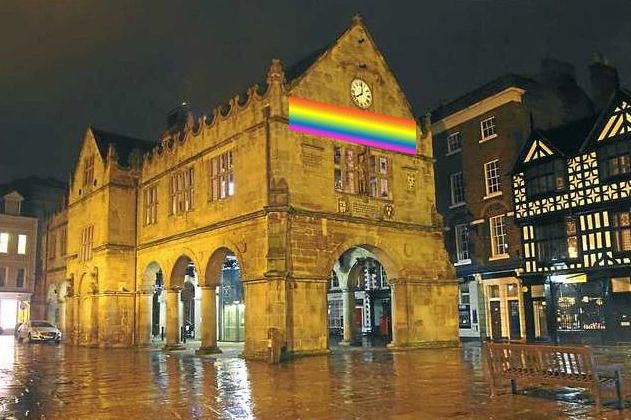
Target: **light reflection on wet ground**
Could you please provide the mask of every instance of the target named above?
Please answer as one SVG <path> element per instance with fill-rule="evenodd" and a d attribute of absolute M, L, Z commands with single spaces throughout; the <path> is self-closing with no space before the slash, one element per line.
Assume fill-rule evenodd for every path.
<path fill-rule="evenodd" d="M 236 357 L 234 349 L 217 358 L 196 356 L 190 351 L 169 354 L 157 351 L 107 350 L 48 345 L 14 345 L 11 337 L 2 336 L 0 340 L 0 418 L 139 418 L 261 418 L 266 419 L 389 418 L 412 419 L 439 418 L 491 418 L 495 419 L 590 418 L 596 414 L 588 396 L 569 389 L 539 393 L 535 396 L 505 394 L 490 400 L 479 347 L 466 345 L 463 349 L 390 352 L 384 350 L 338 349 L 331 356 L 311 357 L 276 366 L 258 362 L 248 362 Z M 628 353 L 608 352 L 605 359 L 626 364 L 625 370 L 631 379 L 631 365 Z M 602 413 L 603 418 L 631 418 L 631 409 L 621 411 L 606 409 Z M 631 390 L 631 382 L 626 381 L 627 390 Z"/>

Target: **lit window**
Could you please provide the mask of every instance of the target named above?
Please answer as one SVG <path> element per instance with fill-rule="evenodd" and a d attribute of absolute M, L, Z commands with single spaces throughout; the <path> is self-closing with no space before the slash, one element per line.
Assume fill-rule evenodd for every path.
<path fill-rule="evenodd" d="M 211 167 L 210 174 L 211 175 L 209 196 L 211 201 L 221 200 L 230 197 L 234 195 L 235 189 L 233 154 L 231 150 L 211 159 L 210 163 Z"/>
<path fill-rule="evenodd" d="M 481 133 L 481 139 L 482 141 L 491 139 L 497 136 L 496 132 L 496 128 L 495 117 L 491 117 L 481 121 L 480 125 Z"/>
<path fill-rule="evenodd" d="M 500 171 L 499 160 L 496 159 L 490 162 L 485 163 L 484 166 L 485 177 L 486 195 L 489 196 L 489 195 L 501 192 Z"/>
<path fill-rule="evenodd" d="M 9 234 L 2 232 L 4 233 L 0 233 L 0 253 L 8 253 Z"/>
<path fill-rule="evenodd" d="M 525 171 L 526 194 L 530 198 L 557 191 L 563 191 L 566 187 L 566 175 L 565 163 L 561 160 L 555 160 L 541 164 L 537 164 Z"/>
<path fill-rule="evenodd" d="M 18 254 L 22 255 L 26 254 L 27 239 L 27 235 L 22 234 L 18 234 Z"/>
<path fill-rule="evenodd" d="M 500 257 L 508 255 L 508 236 L 506 230 L 505 215 L 497 215 L 499 216 L 490 217 L 489 221 L 491 244 L 491 251 L 492 257 Z"/>
<path fill-rule="evenodd" d="M 458 262 L 470 261 L 469 246 L 469 233 L 466 224 L 460 224 L 455 226 L 456 251 L 457 261 Z"/>
<path fill-rule="evenodd" d="M 461 134 L 459 131 L 448 136 L 447 141 L 447 153 L 454 153 L 460 151 L 462 146 L 461 143 Z"/>
<path fill-rule="evenodd" d="M 464 187 L 463 175 L 462 171 L 451 175 L 450 176 L 451 205 L 457 205 L 465 202 L 465 198 Z"/>

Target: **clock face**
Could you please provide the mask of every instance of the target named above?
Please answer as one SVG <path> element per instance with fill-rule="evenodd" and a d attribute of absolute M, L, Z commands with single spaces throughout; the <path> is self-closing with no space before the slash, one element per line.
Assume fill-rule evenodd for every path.
<path fill-rule="evenodd" d="M 371 105 L 372 101 L 372 93 L 370 88 L 366 82 L 362 80 L 357 78 L 352 81 L 350 87 L 350 91 L 353 102 L 359 107 L 363 109 L 367 108 Z"/>

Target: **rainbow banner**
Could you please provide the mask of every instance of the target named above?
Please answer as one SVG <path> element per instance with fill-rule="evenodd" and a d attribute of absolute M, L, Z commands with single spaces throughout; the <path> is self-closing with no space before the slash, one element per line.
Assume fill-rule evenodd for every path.
<path fill-rule="evenodd" d="M 340 140 L 350 143 L 363 145 L 412 155 L 416 153 L 416 122 L 412 120 L 388 116 L 304 99 L 295 97 L 289 97 L 289 129 L 297 132 Z"/>

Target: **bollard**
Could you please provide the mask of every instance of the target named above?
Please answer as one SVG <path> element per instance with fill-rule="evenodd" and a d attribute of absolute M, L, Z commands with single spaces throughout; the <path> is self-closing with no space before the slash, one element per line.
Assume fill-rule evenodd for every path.
<path fill-rule="evenodd" d="M 161 328 L 161 341 L 164 341 L 165 335 L 165 328 L 163 325 Z"/>

